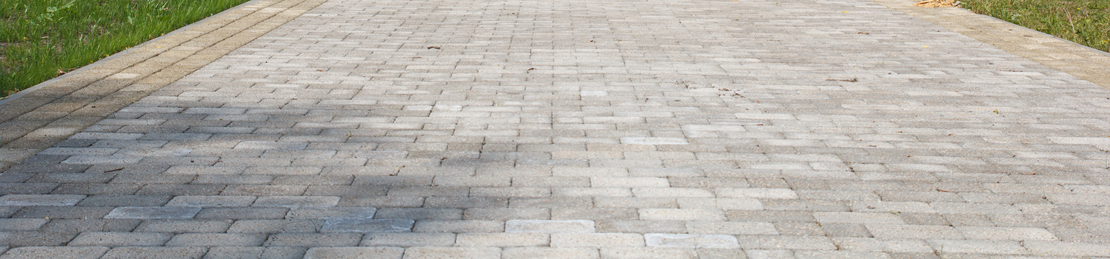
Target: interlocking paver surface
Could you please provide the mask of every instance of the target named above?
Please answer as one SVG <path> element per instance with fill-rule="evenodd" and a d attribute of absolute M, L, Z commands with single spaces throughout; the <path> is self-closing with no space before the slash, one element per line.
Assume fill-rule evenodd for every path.
<path fill-rule="evenodd" d="M 999 255 L 1053 258 L 1110 256 L 1110 91 L 871 1 L 761 1 L 620 0 L 606 1 L 331 0 L 0 174 L 0 258 L 56 257 L 365 258 L 644 258 L 974 258 Z"/>

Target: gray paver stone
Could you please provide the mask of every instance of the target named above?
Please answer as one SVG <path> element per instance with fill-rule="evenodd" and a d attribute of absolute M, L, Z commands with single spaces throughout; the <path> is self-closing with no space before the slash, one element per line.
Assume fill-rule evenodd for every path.
<path fill-rule="evenodd" d="M 542 233 L 594 233 L 594 221 L 590 220 L 509 220 L 505 222 L 505 232 L 519 232 Z"/>
<path fill-rule="evenodd" d="M 599 253 L 597 249 L 591 248 L 561 248 L 539 247 L 509 247 L 502 250 L 502 258 L 509 259 L 538 258 L 546 258 L 591 259 L 599 258 Z"/>
<path fill-rule="evenodd" d="M 160 246 L 166 243 L 171 238 L 172 234 L 160 233 L 141 233 L 119 232 L 83 232 L 67 244 L 71 246 L 108 246 L 112 247 L 125 246 Z"/>
<path fill-rule="evenodd" d="M 21 247 L 13 248 L 4 253 L 0 258 L 6 259 L 57 258 L 72 258 L 78 259 L 89 258 L 87 259 L 99 258 L 109 249 L 106 247 L 101 247 L 91 246 L 89 247 Z"/>
<path fill-rule="evenodd" d="M 456 242 L 456 235 L 451 233 L 368 233 L 363 239 L 360 246 L 453 246 Z"/>
<path fill-rule="evenodd" d="M 292 259 L 303 258 L 305 254 L 305 248 L 293 247 L 247 247 L 225 246 L 211 247 L 203 258 L 206 259 L 218 259 L 259 258 Z"/>
<path fill-rule="evenodd" d="M 325 221 L 321 231 L 328 232 L 407 232 L 411 231 L 416 221 L 405 219 L 379 219 L 357 218 L 333 218 Z"/>
<path fill-rule="evenodd" d="M 304 258 L 308 259 L 325 258 L 331 259 L 332 258 L 350 258 L 383 259 L 401 259 L 406 249 L 394 247 L 316 247 L 308 250 L 305 254 Z"/>
<path fill-rule="evenodd" d="M 652 233 L 650 234 L 644 234 L 647 246 L 656 247 L 673 247 L 696 248 L 740 248 L 735 236 L 727 235 L 706 235 L 684 234 L 658 234 Z"/>
<path fill-rule="evenodd" d="M 292 234 L 274 234 L 269 237 L 264 246 L 289 246 L 312 247 L 343 247 L 356 246 L 362 238 L 362 234 L 344 233 L 328 233 L 320 234 L 298 233 Z"/>
<path fill-rule="evenodd" d="M 263 197 L 258 197 L 251 206 L 258 207 L 331 207 L 336 206 L 340 199 L 339 197 L 329 196 L 265 196 Z"/>
<path fill-rule="evenodd" d="M 129 258 L 150 258 L 154 257 L 169 258 L 199 258 L 203 256 L 207 250 L 206 248 L 202 247 L 116 247 L 106 253 L 102 258 L 120 259 Z"/>
<path fill-rule="evenodd" d="M 22 219 L 18 218 L 14 219 L 10 218 L 0 218 L 0 231 L 12 231 L 31 230 L 35 230 L 41 227 L 46 224 L 50 220 L 44 219 Z"/>
<path fill-rule="evenodd" d="M 405 250 L 404 258 L 442 259 L 453 258 L 488 258 L 492 259 L 501 257 L 501 249 L 493 247 L 412 247 Z"/>
<path fill-rule="evenodd" d="M 266 235 L 258 234 L 236 234 L 214 233 L 185 233 L 175 235 L 172 239 L 167 242 L 165 246 L 253 246 L 257 246 L 262 244 L 266 240 Z"/>
<path fill-rule="evenodd" d="M 252 196 L 176 196 L 164 206 L 196 207 L 239 207 L 248 206 L 254 202 L 256 198 Z"/>
<path fill-rule="evenodd" d="M 373 218 L 377 208 L 367 207 L 332 207 L 330 208 L 294 208 L 290 210 L 286 216 L 287 219 L 322 219 L 345 218 Z"/>
<path fill-rule="evenodd" d="M 86 197 L 85 195 L 37 195 L 15 194 L 11 194 L 0 197 L 0 206 L 72 206 L 76 204 Z"/>
<path fill-rule="evenodd" d="M 200 207 L 119 207 L 114 209 L 105 216 L 105 218 L 134 219 L 188 219 L 196 216 L 201 209 Z"/>

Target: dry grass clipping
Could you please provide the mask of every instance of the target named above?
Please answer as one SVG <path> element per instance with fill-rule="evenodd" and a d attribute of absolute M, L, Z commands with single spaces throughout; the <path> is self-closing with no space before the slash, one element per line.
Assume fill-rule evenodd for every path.
<path fill-rule="evenodd" d="M 956 1 L 954 0 L 925 0 L 927 1 L 922 1 L 915 4 L 914 3 L 915 6 L 924 7 L 934 8 L 937 7 L 954 7 Z"/>

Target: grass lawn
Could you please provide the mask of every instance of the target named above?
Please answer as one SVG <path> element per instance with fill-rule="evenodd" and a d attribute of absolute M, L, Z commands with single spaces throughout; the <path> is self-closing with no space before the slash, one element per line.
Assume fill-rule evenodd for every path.
<path fill-rule="evenodd" d="M 1081 44 L 1100 50 L 1110 52 L 1110 0 L 962 0 L 962 7 L 978 13 L 988 15 Z"/>
<path fill-rule="evenodd" d="M 247 1 L 243 0 L 2 0 L 0 4 L 0 98 L 35 85 L 166 33 Z"/>

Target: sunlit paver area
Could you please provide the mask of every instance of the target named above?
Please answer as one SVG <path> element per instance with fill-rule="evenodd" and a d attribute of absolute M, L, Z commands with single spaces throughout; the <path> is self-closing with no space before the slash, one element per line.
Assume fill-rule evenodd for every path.
<path fill-rule="evenodd" d="M 867 0 L 811 1 L 568 0 L 564 1 L 332 0 L 0 174 L 0 258 L 686 258 L 986 258 L 994 256 L 1077 258 L 1110 256 L 1110 91 Z"/>

